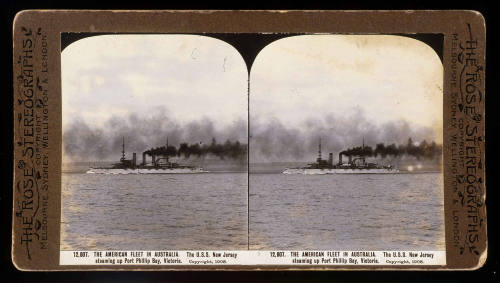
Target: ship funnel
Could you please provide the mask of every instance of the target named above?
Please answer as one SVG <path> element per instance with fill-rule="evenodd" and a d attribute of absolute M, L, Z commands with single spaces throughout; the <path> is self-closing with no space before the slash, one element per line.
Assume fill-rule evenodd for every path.
<path fill-rule="evenodd" d="M 146 154 L 144 151 L 142 154 L 142 164 L 143 166 L 146 165 Z"/>
<path fill-rule="evenodd" d="M 343 152 L 339 153 L 339 165 L 342 165 L 342 153 Z"/>
<path fill-rule="evenodd" d="M 329 153 L 328 163 L 331 165 L 333 165 L 333 153 Z"/>
<path fill-rule="evenodd" d="M 153 153 L 152 155 L 152 163 L 155 167 L 156 163 L 156 157 Z"/>
<path fill-rule="evenodd" d="M 134 151 L 132 161 L 132 165 L 135 169 L 136 165 L 136 154 Z"/>

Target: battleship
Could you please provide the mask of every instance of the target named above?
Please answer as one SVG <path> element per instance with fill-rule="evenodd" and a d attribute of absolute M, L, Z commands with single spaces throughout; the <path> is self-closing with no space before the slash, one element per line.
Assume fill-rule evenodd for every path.
<path fill-rule="evenodd" d="M 125 154 L 125 140 L 123 137 L 122 148 L 122 156 L 119 162 L 109 167 L 92 167 L 85 172 L 88 174 L 184 174 L 205 173 L 209 172 L 200 167 L 197 167 L 185 165 L 181 165 L 175 162 L 171 162 L 168 155 L 164 155 L 156 156 L 154 153 L 150 154 L 151 158 L 151 162 L 149 164 L 146 159 L 147 152 L 142 152 L 142 162 L 138 166 L 137 162 L 136 153 L 134 152 L 131 159 L 126 159 Z M 167 140 L 167 149 L 168 147 L 168 138 Z"/>
<path fill-rule="evenodd" d="M 286 174 L 322 175 L 325 174 L 392 174 L 397 173 L 400 171 L 391 165 L 384 166 L 373 163 L 367 163 L 364 155 L 358 155 L 354 156 L 350 154 L 346 154 L 343 151 L 339 153 L 339 159 L 337 164 L 333 164 L 333 153 L 329 153 L 329 158 L 326 160 L 322 159 L 321 144 L 321 140 L 320 138 L 319 143 L 318 157 L 315 163 L 311 163 L 304 167 L 294 168 L 287 168 L 281 173 Z M 343 155 L 345 155 L 349 158 L 347 162 L 343 162 Z M 363 141 L 362 153 L 364 149 L 364 139 Z"/>

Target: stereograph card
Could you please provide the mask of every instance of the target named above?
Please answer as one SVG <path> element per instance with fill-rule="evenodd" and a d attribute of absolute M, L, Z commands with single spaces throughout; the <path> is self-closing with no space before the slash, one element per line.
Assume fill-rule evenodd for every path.
<path fill-rule="evenodd" d="M 14 181 L 12 259 L 17 269 L 30 271 L 63 270 L 339 270 L 471 270 L 483 266 L 487 256 L 485 170 L 485 19 L 475 11 L 106 11 L 32 10 L 19 12 L 13 23 L 14 43 Z"/>

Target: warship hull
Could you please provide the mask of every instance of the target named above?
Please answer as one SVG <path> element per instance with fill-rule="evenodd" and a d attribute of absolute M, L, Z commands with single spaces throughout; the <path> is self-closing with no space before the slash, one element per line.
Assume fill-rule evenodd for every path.
<path fill-rule="evenodd" d="M 339 174 L 392 174 L 399 173 L 399 170 L 392 168 L 372 168 L 368 169 L 354 168 L 346 168 L 324 169 L 302 168 L 287 168 L 281 173 L 286 174 L 293 174 L 312 175 L 316 175 Z"/>
<path fill-rule="evenodd" d="M 125 169 L 105 168 L 91 168 L 85 173 L 90 174 L 110 174 L 114 175 L 121 174 L 190 174 L 207 173 L 210 171 L 207 171 L 202 168 L 134 168 L 136 169 L 129 168 Z"/>

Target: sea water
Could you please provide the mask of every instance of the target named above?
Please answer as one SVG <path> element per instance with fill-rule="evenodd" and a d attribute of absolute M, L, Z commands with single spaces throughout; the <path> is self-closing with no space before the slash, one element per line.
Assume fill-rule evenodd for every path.
<path fill-rule="evenodd" d="M 404 174 L 339 175 L 318 175 L 250 174 L 248 179 L 246 173 L 224 173 L 149 175 L 110 175 L 71 173 L 62 173 L 62 199 L 61 250 L 149 250 L 182 249 L 244 250 L 248 249 L 323 250 L 444 250 L 444 220 L 442 175 L 438 173 Z"/>
<path fill-rule="evenodd" d="M 427 173 L 423 174 L 368 174 L 298 175 L 272 174 L 250 174 L 250 249 L 256 249 L 307 250 L 307 249 L 328 250 L 444 250 L 444 220 L 442 175 L 438 173 Z"/>
<path fill-rule="evenodd" d="M 189 174 L 140 175 L 132 174 L 127 175 L 75 174 L 62 173 L 62 203 L 61 250 L 112 250 L 207 249 L 227 249 L 231 250 L 248 249 L 247 224 L 247 173 Z"/>

